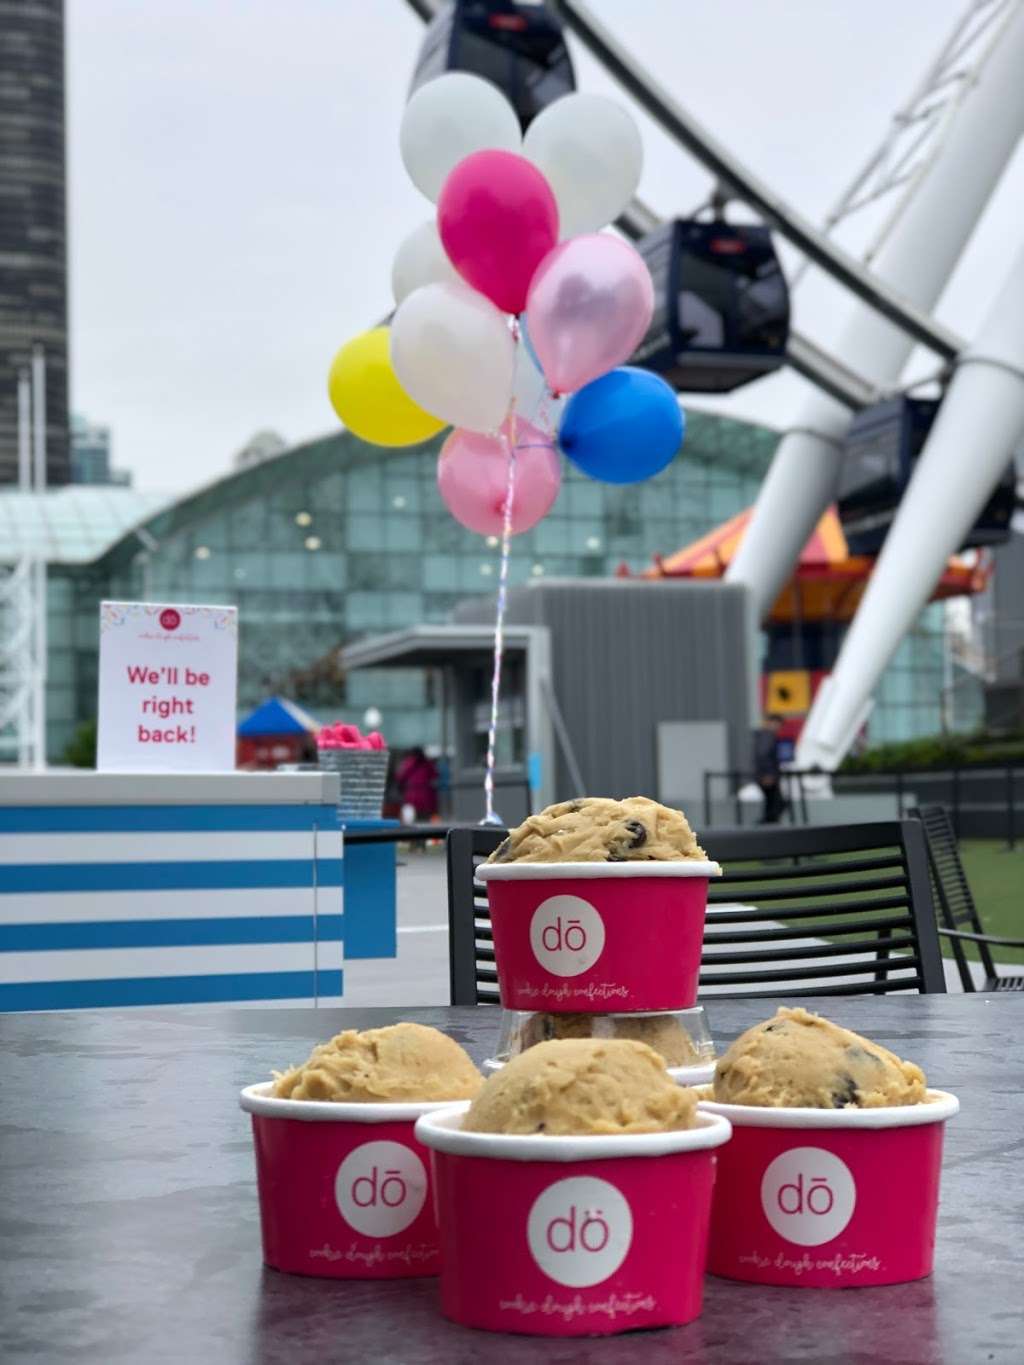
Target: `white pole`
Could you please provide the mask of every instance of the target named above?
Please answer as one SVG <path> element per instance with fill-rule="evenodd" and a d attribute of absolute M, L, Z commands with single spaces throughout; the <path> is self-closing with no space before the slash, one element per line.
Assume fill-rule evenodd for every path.
<path fill-rule="evenodd" d="M 844 756 L 854 720 L 859 715 L 901 639 L 928 600 L 948 558 L 963 541 L 1011 459 L 1024 431 L 1024 251 L 1022 247 L 973 345 L 962 355 L 842 648 L 826 694 L 811 709 L 798 747 L 798 765 L 834 769 Z"/>
<path fill-rule="evenodd" d="M 30 492 L 32 485 L 32 434 L 31 383 L 29 371 L 22 369 L 18 375 L 17 399 L 18 407 L 18 485 L 21 492 Z"/>
<path fill-rule="evenodd" d="M 979 82 L 957 111 L 941 149 L 876 258 L 875 271 L 918 307 L 931 307 L 941 293 L 1024 128 L 1024 9 L 1022 5 L 981 70 Z M 725 578 L 749 586 L 760 620 L 765 617 L 788 578 L 802 548 L 835 493 L 841 461 L 840 442 L 849 419 L 844 408 L 816 394 L 809 398 L 790 432 L 781 441 L 755 506 L 754 514 Z M 895 383 L 913 347 L 912 340 L 863 304 L 856 304 L 836 352 L 851 369 L 880 386 Z"/>
<path fill-rule="evenodd" d="M 43 770 L 46 765 L 46 686 L 48 654 L 47 607 L 47 567 L 45 555 L 41 553 L 31 566 L 35 581 L 32 596 L 34 618 L 32 660 L 32 745 L 35 770 Z M 34 483 L 37 494 L 45 495 L 47 483 L 46 445 L 47 441 L 45 353 L 41 344 L 33 347 L 32 370 Z"/>
<path fill-rule="evenodd" d="M 42 345 L 33 346 L 32 362 L 32 389 L 34 424 L 33 429 L 34 483 L 36 491 L 41 493 L 45 491 L 47 479 L 46 462 L 46 384 L 45 353 Z"/>

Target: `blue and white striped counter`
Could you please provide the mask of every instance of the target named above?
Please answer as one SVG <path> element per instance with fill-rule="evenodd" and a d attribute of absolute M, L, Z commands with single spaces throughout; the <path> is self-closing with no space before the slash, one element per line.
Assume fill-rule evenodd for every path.
<path fill-rule="evenodd" d="M 54 774 L 0 777 L 0 1011 L 225 1002 L 339 1003 L 343 985 L 343 850 L 335 774 Z"/>

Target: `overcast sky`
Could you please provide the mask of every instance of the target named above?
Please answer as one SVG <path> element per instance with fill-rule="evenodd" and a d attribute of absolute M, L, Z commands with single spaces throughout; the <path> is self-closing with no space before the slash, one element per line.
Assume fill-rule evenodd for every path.
<path fill-rule="evenodd" d="M 326 369 L 337 346 L 390 309 L 390 262 L 400 239 L 432 210 L 404 175 L 397 144 L 399 121 L 423 26 L 401 0 L 67 0 L 69 208 L 73 409 L 113 427 L 115 464 L 130 467 L 140 488 L 175 491 L 217 477 L 255 430 L 272 427 L 292 443 L 321 433 L 334 425 L 323 387 Z M 726 6 L 686 0 L 593 0 L 594 9 L 686 106 L 796 207 L 819 220 L 882 135 L 964 6 L 964 0 L 733 0 Z M 1019 239 L 1024 155 L 1017 154 L 937 311 L 942 319 L 969 335 L 982 316 Z M 661 214 L 687 213 L 707 197 L 709 177 L 639 112 L 646 150 L 641 195 Z M 803 390 L 803 381 L 787 375 L 750 386 L 719 408 L 782 426 Z M 810 278 L 795 296 L 795 321 L 824 342 L 833 334 L 846 302 Z M 576 45 L 578 87 L 625 97 Z M 862 242 L 867 223 L 845 234 L 850 246 Z"/>

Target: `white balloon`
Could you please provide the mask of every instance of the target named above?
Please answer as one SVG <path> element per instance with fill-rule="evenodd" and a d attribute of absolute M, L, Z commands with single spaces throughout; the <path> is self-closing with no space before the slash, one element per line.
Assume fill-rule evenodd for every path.
<path fill-rule="evenodd" d="M 400 245 L 392 265 L 391 282 L 395 303 L 399 304 L 416 289 L 428 284 L 447 280 L 454 282 L 461 278 L 448 257 L 441 242 L 435 219 L 431 218 L 412 231 Z"/>
<path fill-rule="evenodd" d="M 481 78 L 464 72 L 449 72 L 430 81 L 415 92 L 406 106 L 401 123 L 400 146 L 403 161 L 411 179 L 427 198 L 435 203 L 450 171 L 463 159 L 476 151 L 494 149 L 521 153 L 522 141 L 518 120 L 513 108 L 496 86 Z"/>
<path fill-rule="evenodd" d="M 442 282 L 429 284 L 414 291 L 401 303 L 392 320 L 390 330 L 390 352 L 393 368 L 404 390 L 427 411 L 455 425 L 486 433 L 499 427 L 510 405 L 515 363 L 514 341 L 506 318 L 489 300 L 463 283 Z"/>
<path fill-rule="evenodd" d="M 643 162 L 643 149 L 639 131 L 630 113 L 617 102 L 597 94 L 575 93 L 562 96 L 544 109 L 531 123 L 524 138 L 523 153 L 547 178 L 558 202 L 561 238 L 595 232 L 613 221 L 628 203 L 639 185 Z"/>

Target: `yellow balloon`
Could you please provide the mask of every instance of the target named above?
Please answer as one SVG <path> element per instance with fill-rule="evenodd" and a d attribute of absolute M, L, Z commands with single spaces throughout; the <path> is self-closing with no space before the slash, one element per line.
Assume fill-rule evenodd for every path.
<path fill-rule="evenodd" d="M 335 412 L 346 428 L 365 441 L 385 446 L 407 446 L 426 440 L 447 425 L 444 421 L 428 413 L 411 399 L 400 385 L 391 364 L 389 350 L 389 328 L 381 326 L 359 335 L 343 345 L 333 360 L 328 377 L 328 394 Z"/>

